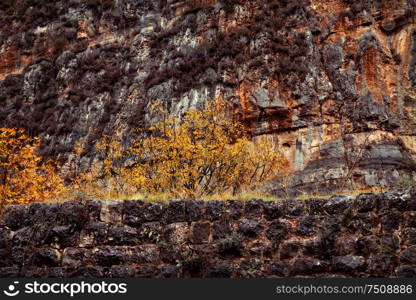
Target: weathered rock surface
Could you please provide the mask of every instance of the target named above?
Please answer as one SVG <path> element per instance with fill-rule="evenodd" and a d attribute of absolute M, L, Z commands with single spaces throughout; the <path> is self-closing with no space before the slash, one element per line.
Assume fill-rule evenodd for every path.
<path fill-rule="evenodd" d="M 290 200 L 290 207 L 302 207 L 298 214 L 293 214 L 293 210 L 280 210 L 278 214 L 270 208 L 287 208 L 287 201 L 264 201 L 257 199 L 246 201 L 219 201 L 201 202 L 201 200 L 173 201 L 168 204 L 155 204 L 138 201 L 104 201 L 87 215 L 81 214 L 73 218 L 61 219 L 52 218 L 42 223 L 34 221 L 52 215 L 66 215 L 69 207 L 85 212 L 94 202 L 68 202 L 60 204 L 33 204 L 29 206 L 9 206 L 0 217 L 0 277 L 38 276 L 43 277 L 154 277 L 168 278 L 189 277 L 352 277 L 416 277 L 416 253 L 415 224 L 408 219 L 416 213 L 413 207 L 402 203 L 409 203 L 407 195 L 415 195 L 416 188 L 375 195 L 367 193 L 355 197 L 341 197 L 319 200 L 323 207 L 320 211 L 316 210 L 316 201 Z M 402 213 L 408 217 L 399 218 L 394 228 L 383 229 L 387 204 L 402 207 Z M 37 217 L 31 222 L 26 218 L 12 219 L 28 212 Z M 182 207 L 186 208 L 177 220 L 173 220 L 172 216 Z M 364 199 L 378 199 L 372 207 Z M 371 222 L 356 223 L 365 217 L 371 218 Z M 344 209 L 345 201 L 356 204 Z"/>
<path fill-rule="evenodd" d="M 290 169 L 295 176 L 289 184 L 291 193 L 331 190 L 344 187 L 402 184 L 415 174 L 416 36 L 414 0 L 330 0 L 289 0 L 281 1 L 215 0 L 207 1 L 143 0 L 68 1 L 2 0 L 0 7 L 0 127 L 25 127 L 29 133 L 43 137 L 42 154 L 60 158 L 69 169 L 78 164 L 87 165 L 96 157 L 93 146 L 96 139 L 105 134 L 111 134 L 128 144 L 132 128 L 148 126 L 153 117 L 149 113 L 148 106 L 159 99 L 173 115 L 179 116 L 189 108 L 202 106 L 213 98 L 223 96 L 232 106 L 233 113 L 248 125 L 253 135 L 279 145 L 290 162 Z M 81 141 L 85 149 L 81 159 L 70 154 L 76 140 Z M 284 192 L 277 183 L 270 188 L 277 194 Z"/>

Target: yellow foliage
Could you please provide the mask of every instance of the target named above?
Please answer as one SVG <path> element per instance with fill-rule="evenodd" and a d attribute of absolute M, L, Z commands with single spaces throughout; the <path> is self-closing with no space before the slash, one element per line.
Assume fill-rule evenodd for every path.
<path fill-rule="evenodd" d="M 57 173 L 51 161 L 42 163 L 42 159 L 36 153 L 36 148 L 40 146 L 40 141 L 37 137 L 33 139 L 24 134 L 24 129 L 18 129 L 0 128 L 0 209 L 9 204 L 26 204 L 37 201 L 50 201 L 55 199 L 64 193 L 65 189 L 62 178 Z"/>
<path fill-rule="evenodd" d="M 286 162 L 281 154 L 275 146 L 264 142 L 256 143 L 251 142 L 240 123 L 232 120 L 225 115 L 225 106 L 224 102 L 209 104 L 205 110 L 189 110 L 181 122 L 164 116 L 150 128 L 151 136 L 136 141 L 130 152 L 135 157 L 137 162 L 133 168 L 121 171 L 126 178 L 141 191 L 147 194 L 169 193 L 172 197 L 189 198 L 194 198 L 206 195 L 227 193 L 236 194 L 243 189 L 254 188 L 259 184 L 276 176 L 278 171 Z"/>

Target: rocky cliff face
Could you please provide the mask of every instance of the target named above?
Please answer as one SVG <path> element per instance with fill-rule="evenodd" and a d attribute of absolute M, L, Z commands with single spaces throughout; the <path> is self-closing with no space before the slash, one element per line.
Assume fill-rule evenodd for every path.
<path fill-rule="evenodd" d="M 200 107 L 217 97 L 223 97 L 229 102 L 235 115 L 249 126 L 254 137 L 279 144 L 289 160 L 293 177 L 290 182 L 291 191 L 310 191 L 348 187 L 397 184 L 415 174 L 416 130 L 416 38 L 415 14 L 416 0 L 302 0 L 252 0 L 149 1 L 118 0 L 22 1 L 3 0 L 0 7 L 0 126 L 26 127 L 31 134 L 44 138 L 43 155 L 58 157 L 69 164 L 77 159 L 70 154 L 74 141 L 81 140 L 85 148 L 83 159 L 86 163 L 95 157 L 92 148 L 95 140 L 104 134 L 115 136 L 128 144 L 131 128 L 145 126 L 149 123 L 148 106 L 161 99 L 171 113 L 179 116 L 190 107 Z M 272 185 L 276 193 L 283 192 L 279 185 Z"/>

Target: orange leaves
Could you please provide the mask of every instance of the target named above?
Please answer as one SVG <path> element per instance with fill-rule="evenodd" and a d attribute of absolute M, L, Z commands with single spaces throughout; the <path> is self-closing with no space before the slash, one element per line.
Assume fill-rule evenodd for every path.
<path fill-rule="evenodd" d="M 37 201 L 48 201 L 53 200 L 64 192 L 65 189 L 62 178 L 56 173 L 55 169 L 50 161 L 42 163 L 41 158 L 36 153 L 36 149 L 40 144 L 39 138 L 31 138 L 24 134 L 24 130 L 20 129 L 0 128 L 0 209 L 6 205 L 11 204 L 25 204 Z"/>

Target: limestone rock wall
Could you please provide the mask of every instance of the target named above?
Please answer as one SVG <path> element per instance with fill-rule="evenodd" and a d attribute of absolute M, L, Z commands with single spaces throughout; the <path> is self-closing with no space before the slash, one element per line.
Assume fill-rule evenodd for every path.
<path fill-rule="evenodd" d="M 160 99 L 172 114 L 179 117 L 189 108 L 202 106 L 216 97 L 224 97 L 231 104 L 234 115 L 247 124 L 253 136 L 279 145 L 289 160 L 293 177 L 289 183 L 291 193 L 335 190 L 340 187 L 357 188 L 377 185 L 392 186 L 410 182 L 415 173 L 416 37 L 414 0 L 277 0 L 273 1 L 255 0 L 201 0 L 197 1 L 153 0 L 62 0 L 58 1 L 4 0 L 0 2 L 0 126 L 26 128 L 31 134 L 43 137 L 42 155 L 60 158 L 70 170 L 76 164 L 87 165 L 95 158 L 94 142 L 103 135 L 111 135 L 129 145 L 132 128 L 146 128 L 153 117 L 149 115 L 148 106 Z M 81 140 L 85 150 L 81 158 L 70 154 L 76 140 Z M 282 187 L 276 183 L 270 188 L 276 194 L 282 193 Z"/>
<path fill-rule="evenodd" d="M 201 277 L 410 277 L 416 277 L 416 189 L 377 194 L 362 194 L 354 198 L 343 196 L 334 196 L 329 199 L 292 200 L 268 202 L 254 199 L 246 202 L 238 201 L 191 201 L 173 200 L 169 204 L 147 203 L 140 201 L 105 201 L 67 202 L 55 204 L 36 203 L 29 206 L 9 206 L 2 214 L 0 221 L 0 277 L 160 277 L 164 278 Z"/>

